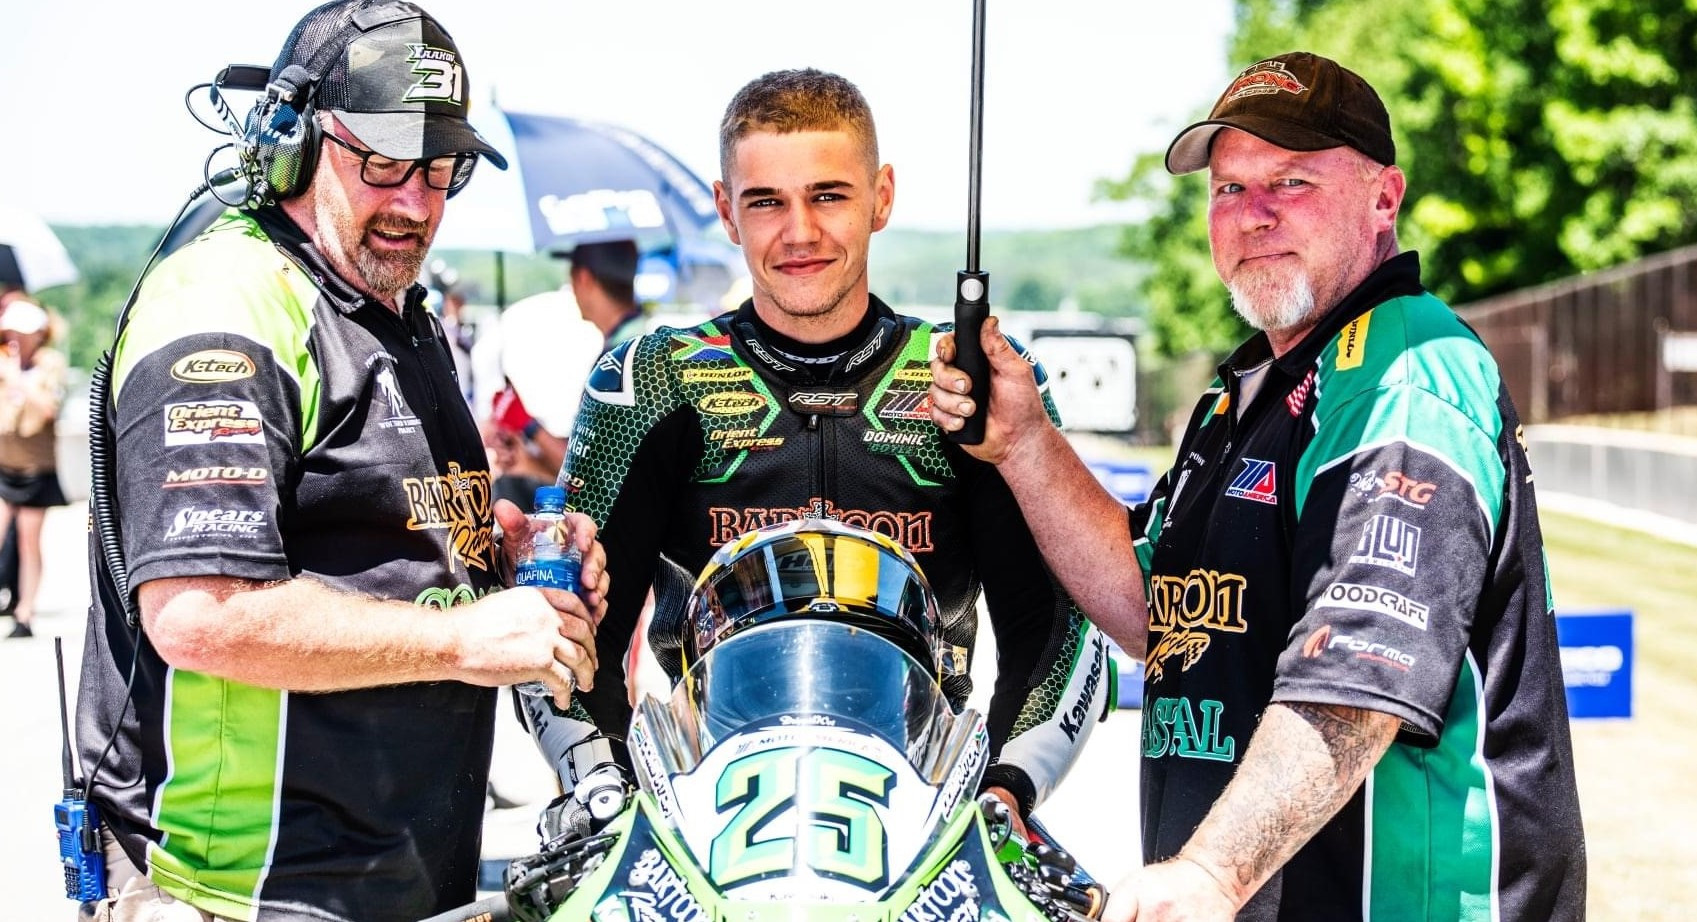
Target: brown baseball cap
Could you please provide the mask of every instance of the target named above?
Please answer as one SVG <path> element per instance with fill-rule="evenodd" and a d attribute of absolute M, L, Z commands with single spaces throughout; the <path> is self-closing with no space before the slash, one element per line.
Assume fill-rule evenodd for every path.
<path fill-rule="evenodd" d="M 1377 93 L 1363 78 L 1328 58 L 1307 52 L 1292 52 L 1258 62 L 1239 74 L 1216 102 L 1207 120 L 1189 126 L 1178 135 L 1166 153 L 1165 166 L 1174 175 L 1206 169 L 1213 139 L 1222 128 L 1238 128 L 1281 148 L 1296 151 L 1313 151 L 1349 146 L 1384 166 L 1395 163 L 1395 148 L 1387 112 Z"/>

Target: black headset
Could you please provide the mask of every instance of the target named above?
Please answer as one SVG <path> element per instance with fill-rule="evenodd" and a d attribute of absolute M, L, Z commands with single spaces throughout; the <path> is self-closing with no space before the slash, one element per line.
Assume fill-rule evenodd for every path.
<path fill-rule="evenodd" d="M 297 196 L 311 183 L 323 134 L 317 118 L 316 91 L 332 63 L 359 36 L 374 29 L 422 16 L 418 8 L 391 2 L 381 2 L 357 8 L 348 22 L 322 43 L 305 65 L 289 64 L 266 86 L 264 94 L 249 111 L 236 153 L 249 190 L 243 206 L 250 209 Z"/>
<path fill-rule="evenodd" d="M 298 195 L 311 182 L 322 138 L 313 98 L 321 75 L 310 75 L 302 65 L 291 65 L 267 86 L 265 93 L 249 111 L 237 154 L 248 183 L 249 193 L 246 206 L 252 208 Z"/>

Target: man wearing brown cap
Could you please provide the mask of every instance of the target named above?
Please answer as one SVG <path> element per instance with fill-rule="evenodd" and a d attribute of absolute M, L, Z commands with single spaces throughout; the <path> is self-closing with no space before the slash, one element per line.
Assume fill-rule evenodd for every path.
<path fill-rule="evenodd" d="M 1209 229 L 1214 261 L 1239 313 L 1260 332 L 1233 352 L 1195 408 L 1172 469 L 1128 519 L 1043 417 L 1029 370 L 987 325 L 992 384 L 986 441 L 974 453 L 996 463 L 1024 509 L 1046 558 L 1091 617 L 1129 650 L 1147 651 L 1141 786 L 1144 868 L 1119 885 L 1107 913 L 1113 919 L 1379 920 L 1384 919 L 1572 920 L 1584 918 L 1585 859 L 1562 680 L 1532 486 L 1515 412 L 1489 353 L 1457 316 L 1420 286 L 1417 254 L 1399 251 L 1394 230 L 1405 187 L 1384 105 L 1361 77 L 1320 56 L 1294 52 L 1257 63 L 1235 78 L 1207 119 L 1182 131 L 1166 155 L 1172 173 L 1209 169 Z M 948 339 L 934 364 L 933 419 L 952 431 L 973 408 Z"/>
<path fill-rule="evenodd" d="M 91 907 L 97 919 L 399 922 L 429 916 L 474 899 L 497 686 L 540 679 L 562 705 L 595 675 L 593 628 L 605 589 L 600 546 L 584 540 L 589 606 L 572 594 L 524 588 L 500 592 L 505 561 L 491 523 L 520 528 L 526 520 L 512 505 L 491 503 L 487 456 L 453 374 L 452 358 L 415 280 L 448 198 L 464 186 L 479 159 L 505 163 L 466 121 L 466 71 L 451 36 L 420 7 L 394 0 L 338 0 L 307 13 L 289 37 L 237 143 L 253 196 L 149 272 L 118 336 L 106 414 L 111 476 L 96 483 L 114 502 L 95 518 L 121 545 L 121 561 L 96 568 L 76 734 L 109 870 L 108 898 Z"/>

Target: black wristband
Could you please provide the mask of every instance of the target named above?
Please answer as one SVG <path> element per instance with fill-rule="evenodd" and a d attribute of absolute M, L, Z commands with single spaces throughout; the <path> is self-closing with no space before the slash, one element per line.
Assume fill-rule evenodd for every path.
<path fill-rule="evenodd" d="M 980 794 L 989 787 L 1000 787 L 1011 793 L 1015 798 L 1021 819 L 1029 817 L 1035 805 L 1036 792 L 1035 786 L 1024 770 L 1006 763 L 995 763 L 986 769 L 979 787 Z"/>

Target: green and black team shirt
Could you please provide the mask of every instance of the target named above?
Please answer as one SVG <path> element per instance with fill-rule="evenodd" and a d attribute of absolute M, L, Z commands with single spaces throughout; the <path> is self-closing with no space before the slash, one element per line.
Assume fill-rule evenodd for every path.
<path fill-rule="evenodd" d="M 929 359 L 941 330 L 873 299 L 858 328 L 834 343 L 804 344 L 780 335 L 760 321 L 751 303 L 691 329 L 665 328 L 615 348 L 602 357 L 588 381 L 561 477 L 572 507 L 597 519 L 613 581 L 607 614 L 598 631 L 599 669 L 593 690 L 579 697 L 602 730 L 622 738 L 631 716 L 623 675 L 623 657 L 657 570 L 661 589 L 651 636 L 657 657 L 675 679 L 681 672 L 668 584 L 685 590 L 718 547 L 755 528 L 804 517 L 828 517 L 884 534 L 911 551 L 936 593 L 952 658 L 961 669 L 943 683 L 953 701 L 964 701 L 971 687 L 966 671 L 977 623 L 976 603 L 982 588 L 996 639 L 998 673 L 988 715 L 992 749 L 1000 754 L 985 779 L 1008 789 L 1028 806 L 1043 799 L 1065 773 L 1103 712 L 1108 690 L 1105 643 L 1048 572 L 1012 494 L 997 472 L 942 438 L 928 414 Z"/>
<path fill-rule="evenodd" d="M 497 587 L 486 453 L 455 381 L 450 355 L 415 285 L 401 315 L 349 288 L 280 209 L 228 213 L 204 235 L 150 272 L 118 347 L 114 373 L 117 503 L 132 587 L 164 577 L 225 576 L 260 581 L 306 577 L 347 592 L 439 609 L 472 601 Z M 415 920 L 474 899 L 480 827 L 492 741 L 495 691 L 450 681 L 311 694 L 260 688 L 170 666 L 126 624 L 109 581 L 97 572 L 79 704 L 79 737 L 84 765 L 100 763 L 93 798 L 126 852 L 162 889 L 212 914 L 243 920 Z M 137 672 L 127 708 L 125 679 L 133 661 Z M 102 763 L 102 747 L 116 731 L 116 743 Z"/>
<path fill-rule="evenodd" d="M 1516 415 L 1487 349 L 1449 308 L 1421 288 L 1417 255 L 1408 252 L 1385 263 L 1286 355 L 1275 359 L 1263 334 L 1232 355 L 1194 413 L 1172 469 L 1132 519 L 1148 590 L 1150 624 L 1142 739 L 1143 857 L 1152 863 L 1176 855 L 1230 780 L 1269 701 L 1310 702 L 1372 709 L 1401 718 L 1402 732 L 1350 803 L 1248 904 L 1240 920 L 1570 920 L 1584 917 L 1585 860 L 1564 693 L 1532 485 Z"/>

